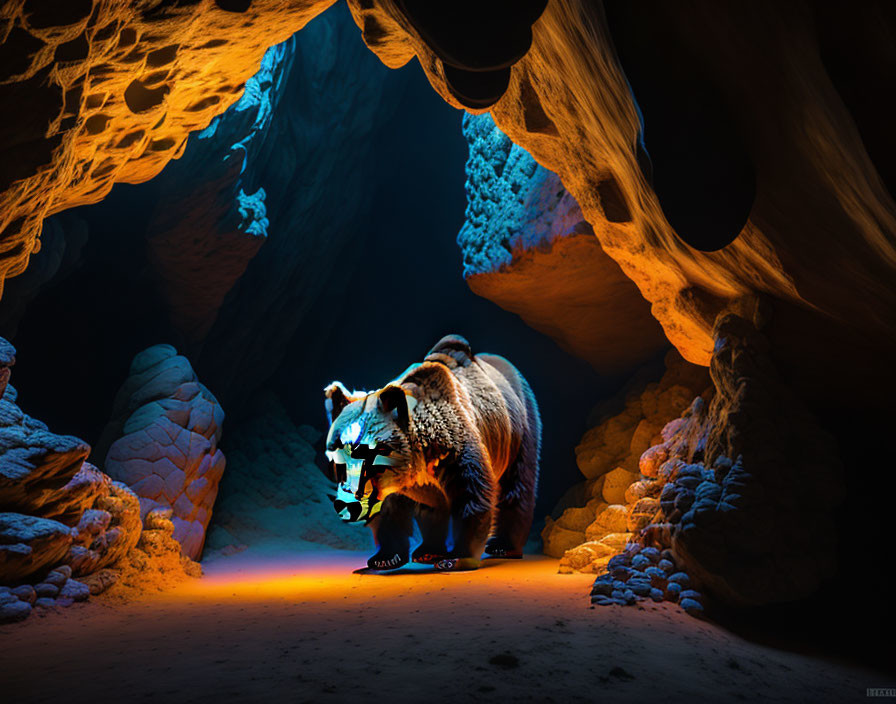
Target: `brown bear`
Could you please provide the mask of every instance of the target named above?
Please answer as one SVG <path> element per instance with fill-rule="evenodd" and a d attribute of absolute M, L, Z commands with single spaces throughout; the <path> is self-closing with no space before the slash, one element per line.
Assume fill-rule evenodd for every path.
<path fill-rule="evenodd" d="M 393 569 L 407 564 L 414 517 L 419 526 L 423 541 L 410 558 L 443 570 L 476 569 L 482 557 L 520 558 L 532 523 L 536 494 L 541 436 L 541 422 L 535 398 L 526 380 L 512 364 L 498 355 L 472 353 L 469 343 L 461 336 L 449 335 L 441 339 L 423 359 L 377 392 L 349 392 L 337 381 L 325 388 L 325 405 L 330 425 L 325 448 L 338 493 L 334 498 L 335 511 L 347 522 L 366 522 L 372 528 L 379 551 L 367 562 L 370 569 Z"/>

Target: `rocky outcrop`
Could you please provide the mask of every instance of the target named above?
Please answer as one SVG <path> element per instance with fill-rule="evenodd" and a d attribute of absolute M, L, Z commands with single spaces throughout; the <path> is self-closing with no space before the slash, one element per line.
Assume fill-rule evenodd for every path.
<path fill-rule="evenodd" d="M 673 548 L 685 568 L 709 593 L 731 604 L 750 605 L 796 600 L 814 592 L 835 571 L 838 539 L 834 511 L 843 498 L 841 464 L 836 446 L 780 376 L 769 358 L 768 340 L 747 320 L 730 315 L 721 317 L 715 326 L 716 345 L 710 369 L 716 392 L 710 405 L 696 403 L 683 417 L 663 429 L 663 441 L 642 456 L 641 473 L 661 480 L 660 513 L 650 523 L 659 523 L 645 533 L 645 540 Z"/>
<path fill-rule="evenodd" d="M 221 489 L 206 548 L 227 554 L 240 551 L 250 545 L 262 549 L 287 545 L 293 550 L 300 546 L 361 550 L 371 546 L 369 530 L 340 523 L 326 494 L 332 493 L 332 486 L 314 462 L 320 453 L 314 446 L 321 440 L 321 432 L 309 426 L 296 427 L 274 395 L 267 394 L 255 405 L 247 418 L 228 432 L 228 469 L 222 481 Z"/>
<path fill-rule="evenodd" d="M 199 382 L 188 360 L 169 345 L 155 345 L 135 356 L 128 377 L 116 397 L 112 418 L 99 443 L 98 453 L 105 451 L 105 467 L 111 476 L 130 486 L 139 497 L 141 517 L 156 509 L 172 509 L 173 536 L 181 545 L 185 555 L 195 559 L 200 556 L 225 463 L 224 455 L 218 447 L 224 414 L 213 394 Z"/>
<path fill-rule="evenodd" d="M 620 552 L 643 525 L 641 517 L 648 501 L 642 502 L 636 513 L 633 509 L 636 503 L 651 496 L 639 483 L 642 479 L 638 464 L 643 453 L 660 440 L 662 428 L 710 384 L 706 369 L 687 363 L 675 350 L 666 354 L 664 373 L 658 381 L 644 381 L 638 378 L 615 399 L 606 402 L 592 412 L 592 428 L 586 432 L 576 450 L 577 466 L 587 480 L 570 491 L 555 511 L 556 519 L 548 517 L 542 534 L 545 555 L 561 558 L 560 572 L 582 571 L 599 572 L 605 569 L 611 557 Z"/>
<path fill-rule="evenodd" d="M 601 603 L 623 603 L 651 596 L 650 588 L 659 588 L 661 600 L 671 598 L 666 589 L 675 571 L 687 573 L 689 583 L 721 602 L 742 606 L 791 601 L 811 595 L 834 571 L 837 551 L 836 506 L 842 499 L 841 468 L 834 443 L 779 376 L 769 357 L 769 343 L 750 321 L 731 315 L 721 316 L 715 328 L 717 342 L 710 370 L 713 388 L 688 404 L 686 386 L 669 386 L 666 377 L 652 392 L 629 398 L 624 411 L 588 432 L 577 450 L 582 473 L 594 475 L 585 485 L 585 506 L 566 506 L 557 521 L 549 520 L 544 532 L 545 552 L 561 557 L 560 570 L 599 573 L 594 596 Z M 648 551 L 649 562 L 636 558 L 647 547 L 669 552 L 663 574 L 634 575 L 636 582 L 626 586 L 630 576 L 658 563 Z M 654 436 L 658 418 L 675 416 Z M 672 595 L 675 599 L 701 600 L 696 593 Z M 681 414 L 671 412 L 674 406 L 686 408 Z"/>
<path fill-rule="evenodd" d="M 606 255 L 579 207 L 557 176 L 538 164 L 524 149 L 513 144 L 495 125 L 489 114 L 475 115 L 464 115 L 463 130 L 469 146 L 466 187 L 467 197 L 466 221 L 457 239 L 464 257 L 464 275 L 472 291 L 519 315 L 534 328 L 552 337 L 563 349 L 591 363 L 599 371 L 606 372 L 637 367 L 668 344 L 657 321 L 651 316 L 649 304 L 612 258 Z"/>
<path fill-rule="evenodd" d="M 85 461 L 90 450 L 87 444 L 75 437 L 56 435 L 47 426 L 23 413 L 16 404 L 17 392 L 7 382 L 0 402 L 0 583 L 11 583 L 25 579 L 54 565 L 65 563 L 77 574 L 85 574 L 115 562 L 135 544 L 140 532 L 140 523 L 136 497 L 124 486 L 117 483 Z M 1 376 L 7 381 L 15 350 L 3 339 L 0 343 L 0 364 L 4 364 Z"/>
<path fill-rule="evenodd" d="M 198 352 L 217 316 L 226 294 L 240 277 L 267 237 L 266 192 L 262 186 L 252 193 L 244 192 L 243 174 L 254 159 L 274 116 L 293 62 L 296 40 L 292 38 L 266 51 L 258 72 L 248 79 L 241 99 L 202 131 L 192 136 L 182 156 L 159 180 L 159 201 L 147 226 L 150 264 L 170 309 L 171 324 L 192 349 Z"/>
<path fill-rule="evenodd" d="M 240 3 L 213 2 L 177 4 L 80 2 L 47 4 L 16 0 L 0 7 L 0 103 L 28 107 L 6 112 L 0 141 L 0 282 L 25 270 L 30 256 L 39 250 L 41 222 L 45 216 L 73 206 L 100 201 L 116 182 L 138 183 L 154 177 L 172 159 L 181 155 L 189 132 L 205 128 L 213 118 L 239 99 L 247 79 L 255 73 L 266 48 L 289 37 L 333 2 L 325 0 L 285 3 L 269 0 Z"/>
<path fill-rule="evenodd" d="M 87 585 L 70 578 L 89 574 L 118 563 L 137 544 L 141 531 L 139 504 L 135 494 L 85 461 L 90 450 L 87 444 L 75 437 L 55 435 L 45 424 L 24 414 L 18 406 L 16 389 L 8 384 L 9 368 L 15 361 L 15 349 L 0 337 L 0 512 L 0 584 L 13 586 L 0 587 L 0 622 L 19 620 L 28 616 L 33 606 L 48 607 L 84 600 L 90 593 Z"/>
<path fill-rule="evenodd" d="M 638 13 L 633 32 L 658 33 L 672 44 L 660 59 L 676 67 L 687 60 L 700 66 L 699 92 L 717 95 L 733 118 L 724 125 L 744 147 L 756 183 L 748 219 L 736 239 L 718 251 L 704 252 L 688 245 L 689 233 L 673 230 L 650 176 L 651 122 L 643 126 L 634 94 L 615 52 L 613 38 L 600 4 L 573 0 L 555 0 L 532 26 L 532 47 L 511 70 L 507 90 L 490 110 L 497 126 L 541 164 L 556 173 L 584 213 L 604 251 L 638 287 L 670 340 L 690 362 L 708 365 L 713 349 L 712 326 L 719 313 L 731 310 L 752 318 L 758 297 L 767 296 L 774 315 L 766 330 L 776 362 L 802 393 L 818 394 L 821 388 L 848 396 L 865 395 L 871 378 L 892 380 L 887 361 L 896 349 L 896 319 L 881 313 L 896 308 L 896 290 L 892 285 L 896 263 L 896 207 L 868 153 L 880 140 L 863 140 L 862 125 L 880 124 L 886 109 L 852 114 L 830 80 L 819 35 L 825 29 L 856 49 L 834 52 L 839 58 L 869 55 L 855 37 L 866 35 L 885 57 L 884 33 L 855 32 L 855 26 L 875 27 L 892 20 L 873 3 L 851 14 L 851 32 L 844 37 L 832 27 L 833 14 L 818 11 L 809 3 L 761 3 L 738 7 L 704 0 L 681 8 L 656 4 Z M 349 5 L 369 47 L 394 69 L 416 56 L 434 88 L 450 103 L 461 108 L 436 50 L 394 0 L 371 3 L 350 0 Z M 876 72 L 851 71 L 855 88 L 873 102 L 876 88 L 862 77 Z M 674 164 L 656 164 L 687 185 L 690 150 L 684 150 L 678 174 Z M 690 213 L 699 212 L 701 193 L 695 179 L 691 200 Z M 679 135 L 680 145 L 711 138 L 699 133 Z M 706 208 L 718 206 L 707 197 Z"/>

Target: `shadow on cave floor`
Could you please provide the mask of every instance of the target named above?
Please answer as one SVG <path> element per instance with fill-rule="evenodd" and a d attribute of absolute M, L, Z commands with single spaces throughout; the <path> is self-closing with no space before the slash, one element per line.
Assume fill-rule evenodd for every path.
<path fill-rule="evenodd" d="M 575 701 L 607 698 L 616 701 L 680 701 L 774 699 L 778 701 L 842 701 L 864 695 L 866 687 L 881 686 L 880 677 L 869 671 L 749 642 L 712 624 L 694 619 L 672 605 L 650 604 L 640 608 L 588 608 L 590 575 L 556 575 L 557 561 L 540 556 L 498 563 L 480 571 L 448 574 L 422 571 L 385 578 L 353 573 L 368 553 L 321 550 L 280 555 L 243 553 L 208 561 L 205 577 L 152 597 L 122 605 L 97 600 L 4 632 L 5 690 L 19 703 L 64 700 L 68 703 L 96 701 L 97 676 L 106 692 L 128 692 L 131 698 L 172 702 L 218 702 L 223 697 L 247 701 L 356 701 L 387 695 L 390 701 Z"/>

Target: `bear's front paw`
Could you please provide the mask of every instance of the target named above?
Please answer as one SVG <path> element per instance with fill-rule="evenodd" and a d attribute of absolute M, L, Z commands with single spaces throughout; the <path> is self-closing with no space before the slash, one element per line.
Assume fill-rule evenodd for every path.
<path fill-rule="evenodd" d="M 406 564 L 408 561 L 407 556 L 403 557 L 396 553 L 389 555 L 379 552 L 368 560 L 368 569 L 380 571 L 396 569 Z"/>
<path fill-rule="evenodd" d="M 474 570 L 479 568 L 481 564 L 481 559 L 470 557 L 459 558 L 455 557 L 450 557 L 441 560 L 435 563 L 435 568 L 441 571 L 453 571 Z"/>

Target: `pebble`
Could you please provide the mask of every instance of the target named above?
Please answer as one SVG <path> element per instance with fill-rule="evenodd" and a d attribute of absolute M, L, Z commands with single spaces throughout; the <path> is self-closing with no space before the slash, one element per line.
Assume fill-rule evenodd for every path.
<path fill-rule="evenodd" d="M 690 589 L 686 589 L 680 592 L 680 599 L 691 599 L 698 600 L 702 599 L 702 595 L 698 591 Z"/>
<path fill-rule="evenodd" d="M 679 598 L 681 590 L 681 585 L 675 582 L 671 582 L 667 584 L 665 593 L 666 597 L 669 601 L 677 602 Z"/>
<path fill-rule="evenodd" d="M 660 552 L 657 548 L 653 547 L 646 547 L 641 550 L 640 555 L 647 557 L 652 563 L 657 563 L 660 559 Z"/>
<path fill-rule="evenodd" d="M 52 570 L 50 574 L 57 573 L 63 575 L 66 579 L 70 579 L 72 576 L 72 568 L 68 565 L 60 565 Z"/>
<path fill-rule="evenodd" d="M 30 604 L 22 600 L 14 599 L 16 600 L 0 604 L 0 624 L 11 623 L 22 621 L 30 615 L 32 608 Z"/>
<path fill-rule="evenodd" d="M 20 600 L 33 604 L 37 596 L 34 589 L 31 585 L 25 584 L 14 588 L 12 591 Z"/>
<path fill-rule="evenodd" d="M 47 609 L 56 607 L 56 602 L 54 599 L 47 597 L 38 597 L 34 604 L 35 607 Z"/>
<path fill-rule="evenodd" d="M 59 592 L 59 597 L 78 602 L 87 600 L 91 594 L 88 585 L 73 579 L 68 579 Z"/>
<path fill-rule="evenodd" d="M 38 598 L 45 597 L 52 598 L 56 597 L 59 592 L 59 586 L 51 583 L 43 582 L 34 586 L 34 589 Z"/>
<path fill-rule="evenodd" d="M 668 574 L 674 572 L 675 566 L 673 562 L 667 559 L 661 559 L 657 565 L 664 573 Z"/>
<path fill-rule="evenodd" d="M 690 584 L 690 579 L 687 573 L 681 572 L 677 572 L 668 577 L 669 582 L 674 582 L 680 584 L 682 589 L 686 589 Z"/>
<path fill-rule="evenodd" d="M 591 592 L 592 596 L 600 595 L 609 597 L 614 588 L 612 583 L 608 581 L 596 581 L 594 584 Z"/>
<path fill-rule="evenodd" d="M 62 587 L 68 578 L 65 574 L 57 570 L 53 570 L 44 578 L 43 583 L 46 584 L 50 584 L 58 588 Z"/>
<path fill-rule="evenodd" d="M 623 580 L 623 581 L 628 579 L 632 572 L 632 569 L 629 567 L 619 566 L 621 567 L 616 567 L 609 571 L 614 579 Z"/>
<path fill-rule="evenodd" d="M 665 581 L 667 577 L 667 573 L 658 566 L 652 566 L 643 571 L 648 576 L 653 580 L 660 579 Z"/>
<path fill-rule="evenodd" d="M 614 555 L 608 562 L 607 565 L 607 569 L 610 571 L 618 567 L 626 567 L 629 563 L 628 559 L 624 553 Z"/>
<path fill-rule="evenodd" d="M 702 605 L 697 601 L 693 599 L 683 599 L 680 603 L 681 608 L 691 615 L 697 616 L 702 614 L 704 610 Z"/>
<path fill-rule="evenodd" d="M 628 584 L 629 590 L 638 596 L 645 597 L 649 595 L 651 591 L 651 584 L 645 580 L 630 580 Z"/>
<path fill-rule="evenodd" d="M 651 562 L 649 558 L 642 554 L 638 554 L 634 556 L 631 562 L 631 566 L 635 569 L 640 570 L 650 566 Z"/>
<path fill-rule="evenodd" d="M 649 594 L 650 598 L 655 602 L 662 602 L 664 598 L 664 594 L 662 590 L 657 588 L 652 588 Z"/>

